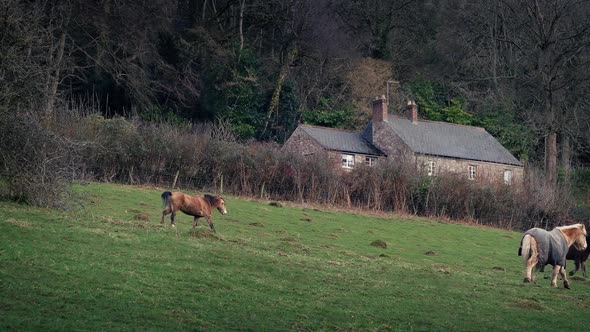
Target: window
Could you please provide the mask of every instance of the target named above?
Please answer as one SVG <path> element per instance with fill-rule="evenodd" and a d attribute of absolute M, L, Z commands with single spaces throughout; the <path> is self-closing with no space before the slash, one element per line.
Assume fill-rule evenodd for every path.
<path fill-rule="evenodd" d="M 366 156 L 365 159 L 365 165 L 370 166 L 375 166 L 377 162 L 377 158 L 375 157 Z"/>
<path fill-rule="evenodd" d="M 470 180 L 474 180 L 476 178 L 477 174 L 477 166 L 475 165 L 469 165 L 468 168 L 468 179 Z"/>
<path fill-rule="evenodd" d="M 428 176 L 434 176 L 435 174 L 436 163 L 433 161 L 429 161 L 427 170 L 428 172 Z"/>
<path fill-rule="evenodd" d="M 511 185 L 513 180 L 513 174 L 512 170 L 505 170 L 504 173 L 504 183 L 507 185 Z"/>
<path fill-rule="evenodd" d="M 342 154 L 342 167 L 345 168 L 353 168 L 354 166 L 354 155 L 344 154 Z"/>

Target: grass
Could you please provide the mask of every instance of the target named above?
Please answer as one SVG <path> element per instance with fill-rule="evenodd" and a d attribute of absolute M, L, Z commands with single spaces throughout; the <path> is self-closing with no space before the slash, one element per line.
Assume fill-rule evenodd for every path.
<path fill-rule="evenodd" d="M 549 281 L 540 276 L 537 284 L 524 284 L 520 257 L 516 256 L 520 233 L 432 221 L 416 218 L 382 218 L 320 210 L 276 206 L 228 197 L 226 201 L 229 213 L 224 216 L 215 211 L 213 217 L 218 233 L 213 235 L 203 221 L 197 230 L 191 230 L 191 217 L 179 214 L 176 228 L 160 225 L 161 207 L 160 190 L 102 184 L 75 187 L 79 197 L 74 210 L 60 211 L 36 208 L 0 201 L 0 330 L 252 330 L 256 331 L 441 330 L 523 330 L 584 329 L 585 323 L 581 313 L 589 310 L 590 283 L 583 278 L 570 278 L 572 290 L 550 288 Z M 370 244 L 384 242 L 387 248 Z"/>

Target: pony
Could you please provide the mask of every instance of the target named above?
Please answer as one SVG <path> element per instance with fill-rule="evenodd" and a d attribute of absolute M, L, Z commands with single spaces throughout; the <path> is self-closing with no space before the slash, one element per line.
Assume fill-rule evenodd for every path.
<path fill-rule="evenodd" d="M 211 220 L 211 213 L 216 208 L 223 215 L 227 214 L 227 210 L 225 206 L 225 201 L 223 198 L 206 194 L 202 197 L 192 197 L 180 192 L 175 192 L 165 191 L 161 196 L 165 209 L 162 214 L 161 224 L 164 223 L 166 215 L 171 214 L 171 226 L 175 228 L 175 216 L 178 211 L 179 210 L 188 215 L 194 216 L 193 227 L 194 229 L 198 224 L 199 218 L 205 217 L 212 231 L 216 232 L 214 225 Z"/>
<path fill-rule="evenodd" d="M 574 260 L 575 264 L 575 269 L 568 274 L 572 276 L 582 267 L 582 272 L 584 277 L 587 277 L 586 270 L 586 262 L 590 254 L 590 246 L 583 250 L 579 250 L 572 246 L 570 247 L 566 257 L 567 260 Z M 590 235 L 586 235 L 586 240 L 587 244 L 590 240 Z"/>
<path fill-rule="evenodd" d="M 572 245 L 579 250 L 585 250 L 587 246 L 586 238 L 587 234 L 584 224 L 576 224 L 572 225 L 557 227 L 549 232 L 539 228 L 534 228 L 525 232 L 522 238 L 518 254 L 523 257 L 524 264 L 526 269 L 524 283 L 535 282 L 535 278 L 532 271 L 535 266 L 542 272 L 546 265 L 551 264 L 553 267 L 551 278 L 551 287 L 557 287 L 557 275 L 559 274 L 564 282 L 564 287 L 569 290 L 570 286 L 565 273 L 566 255 L 569 248 Z"/>

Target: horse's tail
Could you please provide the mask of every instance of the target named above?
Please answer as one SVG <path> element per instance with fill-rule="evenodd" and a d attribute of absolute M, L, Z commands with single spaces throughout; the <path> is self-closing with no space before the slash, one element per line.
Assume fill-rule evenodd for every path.
<path fill-rule="evenodd" d="M 525 263 L 525 265 L 531 255 L 531 247 L 532 243 L 531 242 L 532 236 L 528 234 L 527 234 L 522 238 L 520 247 L 518 253 L 519 256 L 522 256 Z"/>
<path fill-rule="evenodd" d="M 172 193 L 170 191 L 166 191 L 161 194 L 162 202 L 165 208 L 171 208 L 171 199 Z"/>

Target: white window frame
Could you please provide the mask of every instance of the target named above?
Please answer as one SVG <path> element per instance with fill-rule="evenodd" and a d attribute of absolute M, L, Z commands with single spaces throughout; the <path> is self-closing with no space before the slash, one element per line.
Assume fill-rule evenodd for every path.
<path fill-rule="evenodd" d="M 365 165 L 371 167 L 375 166 L 377 163 L 377 158 L 375 157 L 369 156 L 365 156 Z"/>
<path fill-rule="evenodd" d="M 436 162 L 434 161 L 428 161 L 427 168 L 427 175 L 429 176 L 433 176 L 435 175 L 436 167 Z"/>
<path fill-rule="evenodd" d="M 512 185 L 513 181 L 514 174 L 512 170 L 504 170 L 504 184 L 508 185 Z"/>
<path fill-rule="evenodd" d="M 477 178 L 478 170 L 478 166 L 476 165 L 468 165 L 468 179 L 470 180 L 474 180 Z"/>
<path fill-rule="evenodd" d="M 351 169 L 355 166 L 354 165 L 355 156 L 351 154 L 341 154 L 341 162 L 342 168 Z"/>

